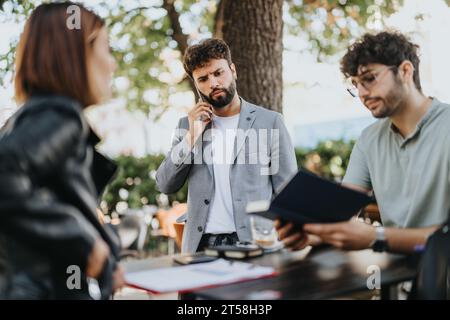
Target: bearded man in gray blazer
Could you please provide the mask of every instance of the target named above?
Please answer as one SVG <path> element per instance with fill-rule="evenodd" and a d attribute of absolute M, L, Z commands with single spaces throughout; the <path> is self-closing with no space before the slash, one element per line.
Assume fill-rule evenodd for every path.
<path fill-rule="evenodd" d="M 188 116 L 180 119 L 175 133 L 171 149 L 166 158 L 157 170 L 156 179 L 159 190 L 164 193 L 176 193 L 188 179 L 188 208 L 182 242 L 182 252 L 191 253 L 202 250 L 206 247 L 252 240 L 250 220 L 244 209 L 249 201 L 270 200 L 274 193 L 297 172 L 297 166 L 294 150 L 288 133 L 280 114 L 250 103 L 241 98 L 236 91 L 237 70 L 232 62 L 229 48 L 224 41 L 217 39 L 208 39 L 188 48 L 184 57 L 184 67 L 188 75 L 192 78 L 201 100 L 189 111 Z"/>

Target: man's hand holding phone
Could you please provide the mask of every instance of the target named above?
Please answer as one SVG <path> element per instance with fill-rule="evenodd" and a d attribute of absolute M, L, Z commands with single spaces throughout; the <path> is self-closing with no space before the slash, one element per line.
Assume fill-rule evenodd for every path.
<path fill-rule="evenodd" d="M 187 140 L 190 144 L 191 147 L 193 147 L 198 138 L 201 136 L 207 125 L 211 122 L 213 110 L 212 112 L 212 106 L 209 104 L 200 100 L 188 113 L 189 127 L 188 140 Z"/>

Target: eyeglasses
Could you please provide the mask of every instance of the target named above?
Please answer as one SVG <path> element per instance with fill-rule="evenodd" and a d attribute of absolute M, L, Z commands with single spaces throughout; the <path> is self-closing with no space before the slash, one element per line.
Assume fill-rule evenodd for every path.
<path fill-rule="evenodd" d="M 351 79 L 351 83 L 348 86 L 347 90 L 352 96 L 353 97 L 359 97 L 359 91 L 358 87 L 359 85 L 363 86 L 366 90 L 369 90 L 375 86 L 386 72 L 387 71 L 398 67 L 396 66 L 387 66 L 384 70 L 378 73 L 372 71 L 368 71 L 360 76 L 358 77 L 360 81 L 352 80 Z"/>

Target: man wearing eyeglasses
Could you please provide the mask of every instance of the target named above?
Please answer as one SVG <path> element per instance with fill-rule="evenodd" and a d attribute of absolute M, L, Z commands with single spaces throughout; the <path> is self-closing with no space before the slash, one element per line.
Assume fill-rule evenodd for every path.
<path fill-rule="evenodd" d="M 446 221 L 450 208 L 450 110 L 449 105 L 424 95 L 420 84 L 418 46 L 410 42 L 404 35 L 393 32 L 382 32 L 375 35 L 367 34 L 350 46 L 341 63 L 341 70 L 350 83 L 349 93 L 357 97 L 378 121 L 365 129 L 354 147 L 343 182 L 345 186 L 365 192 L 375 192 L 383 226 L 376 227 L 357 220 L 340 223 L 320 224 L 306 224 L 301 231 L 296 230 L 291 223 L 283 224 L 278 220 L 278 232 L 285 245 L 294 249 L 300 249 L 310 244 L 327 243 L 339 248 L 354 250 L 372 248 L 376 251 L 410 252 L 420 249 L 425 243 L 427 238 L 438 226 Z"/>

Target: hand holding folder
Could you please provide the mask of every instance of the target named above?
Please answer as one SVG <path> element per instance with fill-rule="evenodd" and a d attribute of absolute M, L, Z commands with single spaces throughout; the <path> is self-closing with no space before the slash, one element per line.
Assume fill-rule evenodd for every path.
<path fill-rule="evenodd" d="M 246 209 L 247 213 L 254 214 L 274 220 L 278 218 L 282 220 L 293 222 L 295 224 L 301 226 L 306 223 L 328 223 L 339 222 L 348 220 L 359 212 L 358 211 L 375 199 L 366 194 L 343 186 L 334 182 L 319 177 L 304 170 L 300 170 L 285 186 L 274 198 L 272 202 L 268 201 L 249 202 Z"/>

